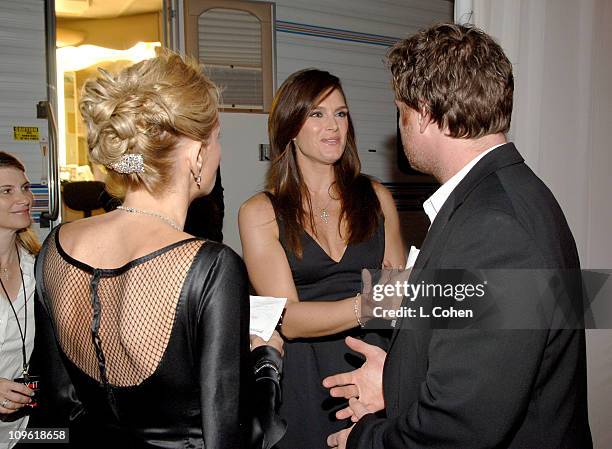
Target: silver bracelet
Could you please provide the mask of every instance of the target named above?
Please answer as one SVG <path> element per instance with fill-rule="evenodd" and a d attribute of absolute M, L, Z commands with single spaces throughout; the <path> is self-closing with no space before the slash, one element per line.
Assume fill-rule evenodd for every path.
<path fill-rule="evenodd" d="M 364 325 L 360 318 L 357 304 L 359 299 L 361 295 L 360 293 L 357 293 L 354 300 L 354 311 L 355 315 L 358 325 L 362 328 L 364 328 Z"/>
<path fill-rule="evenodd" d="M 254 374 L 258 374 L 259 372 L 260 371 L 265 368 L 269 368 L 273 370 L 279 377 L 280 375 L 278 368 L 275 365 L 270 362 L 266 362 L 258 366 L 254 369 Z"/>

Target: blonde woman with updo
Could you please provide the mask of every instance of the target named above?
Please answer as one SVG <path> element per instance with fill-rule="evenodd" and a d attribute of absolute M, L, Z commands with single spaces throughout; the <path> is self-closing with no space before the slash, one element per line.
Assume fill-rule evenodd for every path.
<path fill-rule="evenodd" d="M 69 425 L 71 443 L 76 447 L 115 447 L 214 448 L 271 447 L 284 430 L 273 414 L 281 361 L 281 340 L 277 334 L 266 346 L 261 339 L 251 341 L 257 350 L 249 354 L 249 315 L 247 275 L 239 257 L 224 245 L 192 237 L 182 231 L 190 201 L 211 192 L 220 160 L 218 90 L 197 65 L 165 51 L 159 57 L 140 62 L 116 74 L 105 73 L 85 84 L 80 109 L 87 126 L 91 161 L 107 166 L 109 189 L 124 200 L 116 211 L 66 224 L 53 231 L 43 245 L 36 271 L 45 325 L 38 336 L 49 345 L 42 375 L 45 379 L 46 405 L 58 418 L 56 425 Z M 252 420 L 253 388 L 260 401 L 256 411 L 260 419 L 255 426 Z M 264 429 L 267 433 L 253 436 L 252 428 Z"/>

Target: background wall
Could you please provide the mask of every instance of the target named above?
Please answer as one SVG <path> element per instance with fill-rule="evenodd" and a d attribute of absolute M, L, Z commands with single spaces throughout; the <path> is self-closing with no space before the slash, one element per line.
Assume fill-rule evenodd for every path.
<path fill-rule="evenodd" d="M 39 183 L 47 177 L 47 167 L 41 151 L 41 146 L 38 140 L 15 140 L 13 134 L 13 126 L 38 127 L 41 138 L 48 139 L 47 119 L 36 119 L 36 103 L 47 98 L 47 73 L 45 65 L 45 23 L 44 10 L 39 0 L 5 0 L 1 6 L 2 30 L 0 35 L 0 97 L 2 104 L 0 108 L 0 150 L 7 151 L 17 155 L 27 168 L 30 179 L 33 183 Z"/>
<path fill-rule="evenodd" d="M 254 194 L 262 190 L 268 163 L 259 161 L 259 143 L 267 143 L 267 114 L 229 113 L 221 113 L 221 135 L 220 142 L 222 147 L 221 176 L 224 193 L 225 212 L 223 230 L 223 242 L 232 248 L 240 254 L 242 253 L 238 229 L 238 212 L 241 204 Z"/>
<path fill-rule="evenodd" d="M 562 206 L 576 240 L 583 268 L 612 269 L 612 211 L 609 206 L 612 187 L 612 153 L 609 142 L 610 118 L 612 114 L 612 27 L 612 3 L 608 0 L 541 0 L 474 0 L 474 22 L 497 37 L 514 64 L 515 76 L 515 103 L 511 136 L 531 167 L 549 186 Z M 587 332 L 589 398 L 590 420 L 596 448 L 606 449 L 612 446 L 612 330 L 596 330 Z"/>
<path fill-rule="evenodd" d="M 41 212 L 48 209 L 48 191 L 46 185 L 48 166 L 46 156 L 49 136 L 47 120 L 37 118 L 36 104 L 47 99 L 47 69 L 46 64 L 44 3 L 39 0 L 5 0 L 0 3 L 1 30 L 0 35 L 0 121 L 0 150 L 17 155 L 27 168 L 28 177 L 33 184 L 32 189 L 35 196 L 32 212 L 34 219 L 38 220 Z M 13 129 L 15 127 L 34 127 L 38 129 L 40 140 L 15 140 Z M 34 229 L 40 231 L 39 225 L 35 222 Z"/>

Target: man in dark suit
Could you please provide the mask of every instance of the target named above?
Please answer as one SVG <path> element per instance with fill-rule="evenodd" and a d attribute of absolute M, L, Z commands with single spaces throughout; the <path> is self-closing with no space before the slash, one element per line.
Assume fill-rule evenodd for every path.
<path fill-rule="evenodd" d="M 578 252 L 564 215 L 551 192 L 527 166 L 513 144 L 506 141 L 512 110 L 513 81 L 512 66 L 499 45 L 479 29 L 444 23 L 421 32 L 395 45 L 388 54 L 400 116 L 400 129 L 405 152 L 412 166 L 435 177 L 443 186 L 423 205 L 432 222 L 409 281 L 418 285 L 420 274 L 430 269 L 481 269 L 578 270 Z M 329 447 L 360 449 L 444 448 L 592 449 L 587 413 L 585 342 L 584 330 L 552 328 L 540 329 L 410 329 L 406 319 L 399 320 L 387 354 L 362 342 L 347 338 L 348 345 L 366 356 L 366 363 L 358 370 L 324 379 L 332 395 L 350 398 L 349 407 L 337 413 L 340 418 L 351 417 L 356 425 L 328 437 Z M 522 285 L 508 286 L 503 295 L 521 307 L 528 292 Z M 561 296 L 572 295 L 560 285 Z"/>

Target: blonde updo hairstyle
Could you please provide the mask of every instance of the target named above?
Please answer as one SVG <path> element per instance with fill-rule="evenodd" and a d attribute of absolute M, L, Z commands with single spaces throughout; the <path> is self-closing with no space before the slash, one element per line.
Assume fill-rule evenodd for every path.
<path fill-rule="evenodd" d="M 121 199 L 128 188 L 135 189 L 142 187 L 154 194 L 159 194 L 170 181 L 175 158 L 174 149 L 181 135 L 207 144 L 212 132 L 219 123 L 218 109 L 219 95 L 217 87 L 203 73 L 198 63 L 167 50 L 162 50 L 157 57 L 137 63 L 115 74 L 99 69 L 101 76 L 85 82 L 79 108 L 88 130 L 88 144 L 90 151 L 90 160 L 108 168 L 107 190 Z M 126 154 L 142 154 L 144 162 L 144 173 L 120 174 L 107 167 L 117 162 Z"/>

